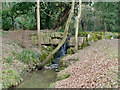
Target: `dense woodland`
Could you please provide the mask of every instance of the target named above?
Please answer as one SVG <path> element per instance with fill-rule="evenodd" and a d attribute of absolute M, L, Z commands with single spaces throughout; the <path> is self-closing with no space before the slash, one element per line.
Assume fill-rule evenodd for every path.
<path fill-rule="evenodd" d="M 82 7 L 79 30 L 82 31 L 106 31 L 115 32 L 119 32 L 118 19 L 119 21 L 119 6 L 120 6 L 118 2 L 112 2 L 114 3 L 106 2 L 94 2 L 90 3 L 84 2 L 82 3 Z M 4 30 L 14 30 L 18 29 L 29 30 L 37 30 L 37 13 L 36 8 L 37 10 L 37 4 L 34 2 L 19 2 L 21 3 L 13 2 L 4 2 L 2 5 L 2 23 L 3 21 L 2 28 Z M 62 3 L 54 2 L 40 2 L 40 26 L 41 30 L 48 29 L 52 29 L 58 31 L 64 31 L 65 24 L 70 11 L 71 3 L 69 2 L 60 2 Z M 78 8 L 78 4 L 76 1 L 74 10 L 75 12 L 74 17 L 73 17 L 70 25 L 70 29 L 69 31 L 74 33 L 74 26 L 77 16 Z"/>

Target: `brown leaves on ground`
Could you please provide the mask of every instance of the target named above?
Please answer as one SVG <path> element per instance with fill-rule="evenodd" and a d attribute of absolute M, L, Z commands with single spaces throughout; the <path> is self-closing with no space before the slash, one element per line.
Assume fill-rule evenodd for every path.
<path fill-rule="evenodd" d="M 60 72 L 62 73 L 67 71 L 72 75 L 68 78 L 60 81 L 58 81 L 56 86 L 54 87 L 57 88 L 117 88 L 118 86 L 118 81 L 117 83 L 118 77 L 118 40 L 101 40 L 97 42 L 92 44 L 92 45 L 83 49 L 72 55 L 68 55 L 64 60 L 67 60 L 77 58 L 80 60 L 78 61 L 67 68 L 64 70 Z"/>

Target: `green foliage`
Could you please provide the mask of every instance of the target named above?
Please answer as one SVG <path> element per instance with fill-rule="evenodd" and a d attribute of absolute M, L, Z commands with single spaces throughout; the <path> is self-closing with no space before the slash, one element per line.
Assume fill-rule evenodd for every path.
<path fill-rule="evenodd" d="M 82 44 L 80 47 L 77 48 L 80 50 L 87 46 L 89 46 L 89 44 L 87 42 L 86 44 L 84 40 Z"/>
<path fill-rule="evenodd" d="M 89 38 L 94 40 L 94 42 L 98 41 L 99 36 L 98 38 L 97 35 L 98 34 L 93 33 L 89 34 L 91 35 L 91 38 Z"/>
<path fill-rule="evenodd" d="M 47 53 L 43 53 L 41 56 L 42 61 L 43 61 L 47 58 L 48 54 Z"/>
<path fill-rule="evenodd" d="M 118 32 L 119 32 L 118 22 L 119 18 L 118 12 L 119 14 L 119 3 L 115 2 L 97 2 L 92 5 L 89 3 L 84 3 L 82 4 L 81 19 L 80 24 L 79 26 L 80 30 L 87 31 L 105 31 L 105 26 L 107 31 Z M 3 8 L 2 13 L 2 29 L 7 30 L 13 29 L 13 23 L 15 24 L 15 28 L 22 28 L 23 30 L 23 26 L 27 27 L 25 28 L 31 30 L 36 30 L 37 28 L 37 20 L 36 7 L 36 3 L 34 2 L 5 2 L 3 3 L 2 4 Z M 41 25 L 41 29 L 52 29 L 54 26 L 55 23 L 58 27 L 60 24 L 59 22 L 62 16 L 63 18 L 65 14 L 65 12 L 63 12 L 66 8 L 66 7 L 70 7 L 72 5 L 68 2 L 60 2 L 62 3 L 54 2 L 46 2 L 42 3 L 41 1 L 40 6 L 41 8 L 40 13 Z M 69 31 L 74 35 L 75 31 L 75 23 L 76 19 L 75 18 L 77 14 L 78 10 L 76 4 L 75 14 L 71 22 L 70 29 Z M 62 19 L 62 21 L 64 21 L 61 27 L 61 31 L 64 31 L 65 20 Z M 22 25 L 19 23 L 20 21 L 22 24 Z M 63 13 L 61 14 L 62 11 Z"/>
<path fill-rule="evenodd" d="M 60 80 L 68 78 L 68 77 L 71 75 L 67 72 L 63 73 L 58 73 L 57 75 L 57 79 Z"/>
<path fill-rule="evenodd" d="M 15 58 L 30 65 L 31 67 L 35 64 L 39 65 L 41 61 L 41 56 L 40 53 L 34 51 L 30 49 L 25 49 L 21 53 L 16 54 L 16 57 Z M 32 65 L 32 66 L 31 66 Z"/>
<path fill-rule="evenodd" d="M 27 27 L 25 28 L 31 30 L 36 30 L 37 28 L 37 9 L 36 5 L 37 6 L 36 2 L 5 2 L 3 3 L 2 4 L 3 8 L 2 12 L 3 12 L 2 18 L 3 23 L 3 27 L 2 28 L 6 30 L 12 30 L 13 28 L 13 24 L 12 26 L 13 22 L 15 25 L 15 29 L 20 28 L 24 29 L 23 26 Z M 41 28 L 42 29 L 52 29 L 54 25 L 55 22 L 55 25 L 57 20 L 57 19 L 61 17 L 61 12 L 67 7 L 65 6 L 69 6 L 69 4 L 67 3 L 49 2 L 41 2 L 40 5 L 41 9 L 40 10 Z M 59 25 L 59 21 L 57 24 L 58 25 Z M 62 14 L 64 15 L 64 11 Z M 20 21 L 21 23 L 21 24 L 19 23 Z M 53 20 L 54 17 L 54 22 Z M 65 23 L 64 21 L 63 23 Z"/>
<path fill-rule="evenodd" d="M 52 88 L 57 85 L 56 84 L 56 83 L 51 83 L 49 87 L 47 88 Z"/>
<path fill-rule="evenodd" d="M 43 62 L 47 57 L 54 49 L 54 47 L 52 46 L 43 46 L 42 49 L 42 53 L 41 58 Z M 51 65 L 52 63 L 52 58 L 54 57 L 52 57 L 47 64 L 47 65 Z"/>
<path fill-rule="evenodd" d="M 37 36 L 32 36 L 31 38 L 33 46 L 34 45 L 38 44 L 38 40 Z"/>
<path fill-rule="evenodd" d="M 6 61 L 9 63 L 11 63 L 13 59 L 12 56 L 10 56 L 6 58 Z"/>
<path fill-rule="evenodd" d="M 12 28 L 12 23 L 10 18 L 8 18 L 9 11 L 7 10 L 3 10 L 2 13 L 2 29 L 4 30 L 8 30 Z"/>
<path fill-rule="evenodd" d="M 0 30 L 0 37 L 5 36 L 9 33 L 7 32 L 2 31 L 2 35 Z"/>
<path fill-rule="evenodd" d="M 11 65 L 10 64 L 6 64 L 6 66 L 7 66 L 5 71 L 2 71 L 2 77 L 3 81 L 2 84 L 3 88 L 7 88 L 11 86 L 16 84 L 16 82 L 17 84 L 19 80 L 20 82 L 21 77 L 20 77 L 18 72 L 16 70 L 10 69 Z"/>
<path fill-rule="evenodd" d="M 106 39 L 111 39 L 111 36 L 106 36 Z"/>
<path fill-rule="evenodd" d="M 78 37 L 87 37 L 87 36 L 89 32 L 79 32 L 78 35 Z"/>
<path fill-rule="evenodd" d="M 75 52 L 74 48 L 73 47 L 69 47 L 71 48 L 67 49 L 67 54 L 74 54 Z"/>
<path fill-rule="evenodd" d="M 68 64 L 64 61 L 61 59 L 59 62 L 58 67 L 59 71 L 63 70 L 68 67 Z"/>
<path fill-rule="evenodd" d="M 99 11 L 102 12 L 100 16 L 102 19 L 102 21 L 103 25 L 107 25 L 102 27 L 105 29 L 106 26 L 107 31 L 118 32 L 119 32 L 119 28 L 118 25 L 119 27 L 118 22 L 119 18 L 118 14 L 119 10 L 119 3 L 115 2 L 104 2 L 100 3 L 95 3 L 94 6 L 98 12 Z"/>

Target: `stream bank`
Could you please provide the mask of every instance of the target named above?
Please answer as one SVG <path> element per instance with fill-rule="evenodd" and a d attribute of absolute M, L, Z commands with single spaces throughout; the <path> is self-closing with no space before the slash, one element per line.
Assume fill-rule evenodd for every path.
<path fill-rule="evenodd" d="M 26 73 L 28 75 L 30 71 L 38 69 L 36 68 L 37 64 L 38 66 L 40 62 L 43 61 L 54 48 L 52 47 L 47 46 L 43 46 L 43 50 L 42 52 L 38 53 L 39 51 L 35 46 L 33 47 L 30 46 L 29 48 L 32 48 L 32 50 L 24 48 L 19 45 L 21 45 L 19 41 L 18 43 L 17 40 L 4 40 L 6 38 L 3 38 L 3 45 L 2 44 L 3 50 L 3 65 L 2 69 L 4 70 L 2 70 L 3 78 L 2 76 L 3 82 L 3 88 L 6 88 L 16 86 L 22 82 L 23 80 L 23 75 L 24 77 Z M 76 60 L 76 61 L 79 59 L 68 60 L 67 64 L 64 60 L 61 59 L 63 58 L 59 58 L 60 62 L 60 64 L 58 66 L 60 69 L 61 70 L 65 69 L 68 65 L 71 65 L 71 62 Z M 75 53 L 73 48 L 75 47 L 71 47 L 68 51 L 67 49 L 67 53 L 71 54 Z M 52 58 L 49 63 L 45 66 L 50 66 L 52 64 L 57 64 L 55 63 L 51 62 Z M 66 76 L 67 77 L 70 76 L 69 73 L 65 73 L 65 77 L 63 77 L 64 80 Z M 94 37 L 94 38 L 93 40 L 91 36 L 90 41 L 96 40 L 95 41 L 99 40 Z M 82 49 L 86 44 L 84 43 L 80 49 Z M 17 35 L 15 34 L 10 35 L 13 37 L 13 35 Z M 7 39 L 9 38 L 10 39 L 8 35 Z M 111 38 L 111 37 L 112 36 L 108 37 Z M 65 55 L 64 53 L 63 56 Z M 30 42 L 29 44 L 31 44 Z M 41 53 L 41 55 L 39 54 Z M 61 77 L 60 78 L 61 80 Z"/>
<path fill-rule="evenodd" d="M 50 47 L 46 49 L 43 47 L 44 48 L 41 53 L 38 53 L 35 49 L 35 48 L 33 49 L 23 48 L 18 44 L 20 43 L 15 41 L 9 40 L 5 40 L 7 41 L 3 41 L 2 44 L 3 51 L 2 52 L 3 56 L 2 54 L 3 61 L 2 70 L 2 77 L 1 77 L 3 81 L 2 82 L 2 87 L 5 88 L 13 87 L 18 86 L 22 81 L 23 83 L 23 78 L 27 76 L 28 74 L 29 76 L 29 73 L 34 71 L 37 70 L 37 66 L 41 65 L 40 64 L 47 56 L 53 49 L 54 48 Z M 52 64 L 51 60 L 47 65 L 51 65 Z"/>

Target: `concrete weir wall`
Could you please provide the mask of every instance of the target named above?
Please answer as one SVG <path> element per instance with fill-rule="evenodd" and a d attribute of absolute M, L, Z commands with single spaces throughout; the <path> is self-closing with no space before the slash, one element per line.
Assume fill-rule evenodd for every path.
<path fill-rule="evenodd" d="M 44 45 L 58 45 L 61 41 L 63 37 L 64 33 L 62 32 L 48 31 L 41 31 L 41 44 Z M 31 34 L 30 37 L 32 41 L 32 43 L 35 44 L 33 45 L 38 44 L 37 39 L 37 34 Z M 74 37 L 70 37 L 70 40 L 68 40 L 68 45 L 70 46 L 74 46 L 75 44 L 75 38 Z M 83 42 L 87 41 L 86 40 L 86 37 L 78 37 L 78 42 L 79 46 L 81 46 Z"/>

